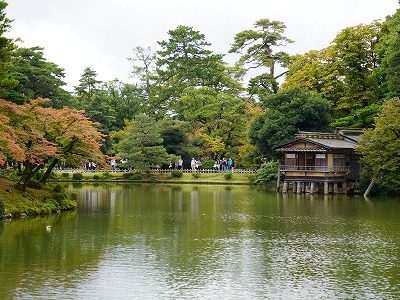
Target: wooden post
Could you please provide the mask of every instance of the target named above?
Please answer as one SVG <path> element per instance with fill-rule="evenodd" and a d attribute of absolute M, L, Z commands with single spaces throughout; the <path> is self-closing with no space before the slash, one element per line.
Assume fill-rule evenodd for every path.
<path fill-rule="evenodd" d="M 297 182 L 297 189 L 296 187 L 297 194 L 300 194 L 301 192 L 301 182 Z"/>
<path fill-rule="evenodd" d="M 342 192 L 347 194 L 348 192 L 347 188 L 347 184 L 345 181 L 342 185 Z"/>
<path fill-rule="evenodd" d="M 284 181 L 283 186 L 283 193 L 287 193 L 288 191 L 288 182 L 286 181 Z"/>
<path fill-rule="evenodd" d="M 338 192 L 338 183 L 334 183 L 333 186 L 333 191 L 336 195 Z"/>
<path fill-rule="evenodd" d="M 278 165 L 277 183 L 276 181 L 276 192 L 279 192 L 280 184 L 280 170 Z"/>
<path fill-rule="evenodd" d="M 324 183 L 324 193 L 325 195 L 329 194 L 329 184 L 326 180 Z"/>
<path fill-rule="evenodd" d="M 315 191 L 315 182 L 311 182 L 310 188 L 310 192 L 312 195 Z"/>
<path fill-rule="evenodd" d="M 296 193 L 296 182 L 292 182 L 292 189 L 293 193 Z"/>

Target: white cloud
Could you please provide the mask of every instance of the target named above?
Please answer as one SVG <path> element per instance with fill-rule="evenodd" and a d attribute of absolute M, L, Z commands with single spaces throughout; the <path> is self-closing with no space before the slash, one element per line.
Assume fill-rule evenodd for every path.
<path fill-rule="evenodd" d="M 282 0 L 278 1 L 264 0 L 205 0 L 201 1 L 175 0 L 164 1 L 160 0 L 139 1 L 135 0 L 88 0 L 84 1 L 76 0 L 63 1 L 57 0 L 11 0 L 7 11 L 10 17 L 15 19 L 11 32 L 12 36 L 21 38 L 25 41 L 24 46 L 44 46 L 46 57 L 66 69 L 66 79 L 70 87 L 76 85 L 85 66 L 90 66 L 97 71 L 101 80 L 110 80 L 116 77 L 127 82 L 130 65 L 126 58 L 130 56 L 132 48 L 139 45 L 157 47 L 157 41 L 167 38 L 167 31 L 181 24 L 192 26 L 206 35 L 207 40 L 213 44 L 213 49 L 219 53 L 226 53 L 235 34 L 244 29 L 251 28 L 255 21 L 261 18 L 267 18 L 283 21 L 287 26 L 287 36 L 296 41 L 286 49 L 291 53 L 300 53 L 313 49 L 319 49 L 327 46 L 338 32 L 345 27 L 369 22 L 393 14 L 398 6 L 397 0 L 381 0 L 378 5 L 375 0 L 340 0 L 332 1 L 310 0 Z"/>

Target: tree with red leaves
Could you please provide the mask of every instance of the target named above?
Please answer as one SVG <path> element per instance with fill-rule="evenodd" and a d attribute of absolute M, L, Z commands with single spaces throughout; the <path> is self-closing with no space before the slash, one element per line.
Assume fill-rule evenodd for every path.
<path fill-rule="evenodd" d="M 33 177 L 41 170 L 46 170 L 40 180 L 44 184 L 53 169 L 61 159 L 76 165 L 83 161 L 88 160 L 94 161 L 101 165 L 105 163 L 105 156 L 101 153 L 100 148 L 103 135 L 96 130 L 97 124 L 85 117 L 83 111 L 65 107 L 61 109 L 48 108 L 49 100 L 39 98 L 22 105 L 16 105 L 4 100 L 0 100 L 0 164 L 4 163 L 6 157 L 23 164 L 23 169 L 21 177 L 17 184 L 18 188 L 25 189 Z"/>

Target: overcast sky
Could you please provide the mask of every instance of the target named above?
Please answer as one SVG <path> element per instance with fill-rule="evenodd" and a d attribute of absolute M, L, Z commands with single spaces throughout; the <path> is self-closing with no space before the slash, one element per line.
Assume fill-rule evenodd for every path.
<path fill-rule="evenodd" d="M 238 32 L 252 27 L 256 20 L 263 18 L 282 21 L 287 25 L 286 35 L 296 42 L 285 48 L 289 53 L 293 54 L 326 47 L 340 30 L 346 27 L 370 22 L 393 14 L 398 7 L 398 0 L 222 0 L 82 0 L 8 0 L 7 15 L 14 20 L 9 36 L 21 38 L 24 42 L 19 45 L 24 47 L 41 46 L 45 48 L 45 57 L 65 69 L 68 89 L 77 84 L 84 67 L 89 66 L 98 72 L 100 80 L 106 81 L 118 78 L 126 83 L 133 80 L 129 78 L 130 62 L 126 59 L 132 56 L 132 48 L 139 46 L 157 47 L 157 42 L 167 38 L 167 31 L 179 25 L 188 25 L 205 34 L 207 41 L 212 42 L 212 49 L 218 53 L 227 53 L 234 36 Z M 234 61 L 233 55 L 226 57 L 227 61 Z"/>

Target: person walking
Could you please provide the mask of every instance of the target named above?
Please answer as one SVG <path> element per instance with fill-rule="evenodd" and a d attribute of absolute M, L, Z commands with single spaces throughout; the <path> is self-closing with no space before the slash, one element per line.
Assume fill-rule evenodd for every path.
<path fill-rule="evenodd" d="M 192 171 L 195 171 L 196 169 L 196 160 L 193 158 L 192 157 L 191 163 L 191 167 Z"/>

